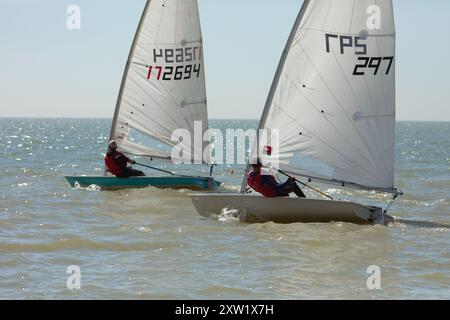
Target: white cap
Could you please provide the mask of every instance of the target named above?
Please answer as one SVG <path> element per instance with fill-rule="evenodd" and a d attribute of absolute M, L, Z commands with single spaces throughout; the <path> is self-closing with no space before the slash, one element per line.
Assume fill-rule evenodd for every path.
<path fill-rule="evenodd" d="M 113 149 L 117 149 L 117 147 L 118 147 L 116 142 L 115 140 L 111 140 L 109 143 L 109 148 Z"/>

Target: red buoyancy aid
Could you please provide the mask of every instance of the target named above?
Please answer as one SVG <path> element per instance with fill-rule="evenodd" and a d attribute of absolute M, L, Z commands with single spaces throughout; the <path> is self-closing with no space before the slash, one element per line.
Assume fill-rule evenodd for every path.
<path fill-rule="evenodd" d="M 249 186 L 257 192 L 261 194 L 266 197 L 274 197 L 278 196 L 278 193 L 276 189 L 272 188 L 264 183 L 260 172 L 256 172 L 252 170 L 248 173 L 247 180 L 247 182 Z"/>
<path fill-rule="evenodd" d="M 106 168 L 114 175 L 117 176 L 121 174 L 123 169 L 118 163 L 116 160 L 117 159 L 121 157 L 126 157 L 124 158 L 129 159 L 121 153 L 116 151 L 115 151 L 111 153 L 106 155 L 104 159 Z"/>

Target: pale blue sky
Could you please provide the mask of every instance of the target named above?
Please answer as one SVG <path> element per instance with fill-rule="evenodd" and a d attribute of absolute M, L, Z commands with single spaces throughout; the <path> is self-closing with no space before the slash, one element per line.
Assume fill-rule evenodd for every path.
<path fill-rule="evenodd" d="M 124 66 L 135 30 L 146 0 L 0 0 L 0 117 L 112 117 Z M 199 0 L 205 47 L 210 118 L 259 118 L 283 48 L 303 0 Z M 397 64 L 398 120 L 450 120 L 450 0 L 394 0 L 395 7 L 398 45 Z M 70 32 L 66 27 L 66 10 L 69 4 L 80 5 L 82 12 L 82 30 Z"/>

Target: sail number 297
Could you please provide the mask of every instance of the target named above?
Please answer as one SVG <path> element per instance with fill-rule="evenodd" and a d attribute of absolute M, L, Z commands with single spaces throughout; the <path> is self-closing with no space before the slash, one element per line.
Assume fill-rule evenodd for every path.
<path fill-rule="evenodd" d="M 353 36 L 325 33 L 325 39 L 326 49 L 327 53 L 331 53 L 331 46 L 334 44 L 338 46 L 341 55 L 345 55 L 346 49 L 354 49 L 352 52 L 356 55 L 361 55 L 357 58 L 357 62 L 353 70 L 353 76 L 364 76 L 368 70 L 372 70 L 374 75 L 381 73 L 389 76 L 394 59 L 394 56 L 378 57 L 371 57 L 367 56 L 368 48 L 365 38 L 358 36 Z"/>
<path fill-rule="evenodd" d="M 147 79 L 152 79 L 168 81 L 173 80 L 187 80 L 195 77 L 199 78 L 201 74 L 202 50 L 201 45 L 192 47 L 161 49 L 153 49 L 153 61 L 154 65 L 147 65 Z"/>

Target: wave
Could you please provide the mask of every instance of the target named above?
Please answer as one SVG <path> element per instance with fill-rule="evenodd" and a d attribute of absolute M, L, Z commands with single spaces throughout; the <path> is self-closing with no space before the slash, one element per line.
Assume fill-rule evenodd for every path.
<path fill-rule="evenodd" d="M 421 228 L 441 229 L 443 231 L 450 231 L 450 224 L 445 224 L 428 221 L 411 220 L 403 219 L 396 217 L 394 221 L 392 222 L 395 224 L 400 224 L 412 226 L 420 228 Z"/>
<path fill-rule="evenodd" d="M 130 252 L 154 250 L 161 250 L 175 248 L 180 245 L 177 243 L 164 241 L 156 242 L 134 242 L 130 243 L 116 242 L 100 242 L 82 238 L 72 237 L 74 238 L 67 238 L 56 241 L 45 243 L 6 243 L 4 242 L 0 243 L 0 253 L 12 253 L 23 252 L 40 253 L 60 251 L 77 251 L 82 250 L 103 251 L 126 252 Z"/>

